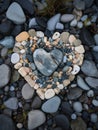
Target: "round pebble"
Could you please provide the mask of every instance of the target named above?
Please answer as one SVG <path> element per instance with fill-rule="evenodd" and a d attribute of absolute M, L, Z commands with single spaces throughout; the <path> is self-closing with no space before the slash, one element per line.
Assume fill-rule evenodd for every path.
<path fill-rule="evenodd" d="M 41 31 L 37 31 L 36 33 L 37 37 L 41 38 L 44 37 L 44 33 Z"/>
<path fill-rule="evenodd" d="M 76 39 L 77 38 L 73 35 L 70 35 L 69 38 L 69 43 L 72 44 Z"/>
<path fill-rule="evenodd" d="M 18 53 L 13 53 L 11 56 L 11 62 L 14 64 L 18 63 L 20 59 L 20 58 Z"/>
<path fill-rule="evenodd" d="M 59 32 L 55 32 L 53 35 L 52 39 L 55 40 L 60 37 L 60 33 Z"/>
<path fill-rule="evenodd" d="M 45 94 L 45 98 L 48 99 L 54 96 L 55 94 L 54 90 L 53 89 L 49 89 L 47 90 L 46 90 Z"/>
<path fill-rule="evenodd" d="M 94 91 L 93 90 L 89 90 L 87 93 L 88 98 L 89 97 L 93 97 L 94 95 Z"/>
<path fill-rule="evenodd" d="M 82 112 L 82 108 L 83 110 L 82 105 L 81 103 L 77 101 L 78 102 L 74 102 L 73 105 L 73 107 L 76 112 Z"/>
<path fill-rule="evenodd" d="M 71 116 L 72 121 L 73 120 L 76 120 L 77 118 L 77 116 L 74 112 Z"/>
<path fill-rule="evenodd" d="M 64 87 L 64 85 L 62 84 L 60 84 L 56 86 L 60 89 L 63 89 Z"/>
<path fill-rule="evenodd" d="M 83 45 L 81 45 L 76 47 L 75 46 L 75 51 L 82 54 L 83 53 L 85 52 Z"/>
<path fill-rule="evenodd" d="M 23 124 L 21 123 L 17 123 L 17 128 L 21 129 L 23 126 Z"/>

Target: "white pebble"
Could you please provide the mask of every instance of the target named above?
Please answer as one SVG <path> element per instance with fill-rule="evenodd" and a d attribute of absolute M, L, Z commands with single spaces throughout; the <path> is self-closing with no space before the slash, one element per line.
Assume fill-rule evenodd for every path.
<path fill-rule="evenodd" d="M 98 121 L 98 117 L 97 114 L 93 113 L 91 115 L 91 122 L 96 123 Z"/>
<path fill-rule="evenodd" d="M 98 107 L 98 100 L 94 99 L 93 98 L 92 103 L 93 105 L 97 107 Z"/>
<path fill-rule="evenodd" d="M 44 33 L 41 31 L 37 31 L 36 33 L 37 37 L 41 37 L 40 38 L 44 37 Z"/>
<path fill-rule="evenodd" d="M 82 108 L 83 110 L 82 105 L 81 103 L 77 101 L 78 102 L 74 102 L 73 105 L 73 107 L 76 112 L 82 112 Z"/>
<path fill-rule="evenodd" d="M 75 27 L 77 24 L 77 20 L 75 19 L 71 21 L 70 25 L 71 27 Z"/>
<path fill-rule="evenodd" d="M 79 29 L 83 28 L 83 23 L 82 22 L 79 22 L 78 21 L 77 26 Z"/>
<path fill-rule="evenodd" d="M 63 89 L 64 87 L 64 85 L 62 84 L 60 84 L 56 86 L 60 89 Z"/>
<path fill-rule="evenodd" d="M 93 90 L 89 90 L 87 93 L 88 98 L 89 97 L 93 97 L 94 95 L 94 91 Z"/>
<path fill-rule="evenodd" d="M 77 115 L 74 113 L 71 115 L 71 119 L 76 120 L 77 119 Z"/>
<path fill-rule="evenodd" d="M 11 62 L 14 64 L 18 63 L 20 59 L 20 58 L 18 53 L 13 53 L 11 56 Z"/>
<path fill-rule="evenodd" d="M 80 67 L 78 65 L 74 65 L 73 67 L 73 71 L 71 72 L 74 76 L 75 75 L 80 71 Z"/>
<path fill-rule="evenodd" d="M 25 53 L 25 49 L 23 49 L 19 51 L 21 52 L 19 53 L 24 54 Z"/>
<path fill-rule="evenodd" d="M 75 47 L 75 51 L 81 54 L 85 52 L 83 45 L 82 45 Z"/>
<path fill-rule="evenodd" d="M 54 90 L 52 89 L 48 89 L 47 91 L 46 89 L 45 96 L 46 99 L 52 98 L 55 94 Z"/>
<path fill-rule="evenodd" d="M 59 32 L 55 32 L 52 37 L 53 40 L 55 40 L 60 37 L 60 33 Z"/>
<path fill-rule="evenodd" d="M 23 126 L 23 124 L 21 123 L 17 123 L 17 128 L 21 129 Z"/>

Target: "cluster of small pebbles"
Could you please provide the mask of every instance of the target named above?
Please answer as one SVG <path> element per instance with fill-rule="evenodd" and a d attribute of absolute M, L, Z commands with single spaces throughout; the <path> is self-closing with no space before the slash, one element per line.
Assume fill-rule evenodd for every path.
<path fill-rule="evenodd" d="M 74 80 L 76 74 L 78 74 L 80 70 L 80 66 L 82 65 L 85 51 L 83 46 L 81 42 L 77 37 L 73 35 L 68 32 L 63 32 L 60 34 L 59 32 L 55 32 L 52 37 L 48 38 L 46 37 L 42 31 L 36 31 L 32 29 L 27 32 L 22 32 L 16 36 L 16 42 L 13 50 L 14 52 L 11 57 L 11 61 L 14 65 L 14 67 L 28 83 L 30 86 L 34 88 L 39 96 L 42 100 L 51 98 L 57 94 L 63 89 L 67 89 L 68 85 Z"/>

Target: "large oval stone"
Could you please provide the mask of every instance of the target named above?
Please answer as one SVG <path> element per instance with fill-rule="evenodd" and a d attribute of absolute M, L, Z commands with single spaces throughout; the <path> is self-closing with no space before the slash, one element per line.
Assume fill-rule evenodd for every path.
<path fill-rule="evenodd" d="M 36 49 L 34 53 L 33 54 L 34 61 L 37 68 L 42 74 L 46 76 L 50 76 L 57 68 L 60 63 L 61 63 L 63 56 L 62 52 L 60 50 L 56 49 L 53 50 L 49 53 L 45 51 L 46 50 L 39 48 L 41 49 Z"/>

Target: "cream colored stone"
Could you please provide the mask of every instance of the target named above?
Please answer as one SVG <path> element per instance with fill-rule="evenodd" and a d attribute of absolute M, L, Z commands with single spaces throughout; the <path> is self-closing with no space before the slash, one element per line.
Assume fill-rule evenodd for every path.
<path fill-rule="evenodd" d="M 54 90 L 55 94 L 59 94 L 60 93 L 60 89 L 59 88 L 55 88 Z"/>
<path fill-rule="evenodd" d="M 53 40 L 55 40 L 59 38 L 60 37 L 60 33 L 59 32 L 55 32 L 52 37 Z"/>
<path fill-rule="evenodd" d="M 64 87 L 68 86 L 70 84 L 70 80 L 68 79 L 64 80 L 63 83 Z"/>
<path fill-rule="evenodd" d="M 76 47 L 75 46 L 75 51 L 79 53 L 84 53 L 85 51 L 83 45 L 81 45 Z"/>
<path fill-rule="evenodd" d="M 38 88 L 37 91 L 36 91 L 40 98 L 43 100 L 45 99 L 45 95 L 42 89 L 40 88 Z"/>
<path fill-rule="evenodd" d="M 69 80 L 72 81 L 75 79 L 75 75 L 70 74 L 69 76 Z"/>
<path fill-rule="evenodd" d="M 15 64 L 14 67 L 16 69 L 20 69 L 22 67 L 22 63 L 18 62 L 20 63 Z"/>
<path fill-rule="evenodd" d="M 28 32 L 31 37 L 37 36 L 36 35 L 36 31 L 34 29 L 30 29 Z"/>
<path fill-rule="evenodd" d="M 64 87 L 64 85 L 62 84 L 60 84 L 56 86 L 60 89 L 63 89 Z"/>
<path fill-rule="evenodd" d="M 60 35 L 61 41 L 63 41 L 65 43 L 67 43 L 68 42 L 69 34 L 70 36 L 69 32 L 65 32 L 61 33 L 61 37 Z"/>
<path fill-rule="evenodd" d="M 77 38 L 73 35 L 70 35 L 69 38 L 69 43 L 72 44 L 73 44 L 73 43 L 76 39 Z"/>
<path fill-rule="evenodd" d="M 33 81 L 32 78 L 28 75 L 27 74 L 24 78 L 28 83 L 31 87 L 34 87 L 35 83 L 34 79 Z"/>
<path fill-rule="evenodd" d="M 34 90 L 35 88 L 37 90 L 40 86 L 37 84 L 35 84 L 34 86 Z"/>
<path fill-rule="evenodd" d="M 29 34 L 25 31 L 22 32 L 16 36 L 16 40 L 17 42 L 21 42 L 27 40 L 29 38 Z"/>
<path fill-rule="evenodd" d="M 80 39 L 76 39 L 73 43 L 74 46 L 76 47 L 81 45 L 81 43 L 82 43 Z"/>
<path fill-rule="evenodd" d="M 25 53 L 25 49 L 23 49 L 19 51 L 21 52 L 19 53 L 24 54 Z"/>
<path fill-rule="evenodd" d="M 47 37 L 44 37 L 44 41 L 46 44 L 47 40 Z"/>
<path fill-rule="evenodd" d="M 24 68 L 25 67 L 21 67 L 18 71 L 21 75 L 23 77 L 24 77 L 28 74 L 27 73 Z"/>
<path fill-rule="evenodd" d="M 54 90 L 52 89 L 48 89 L 45 93 L 45 98 L 48 99 L 52 98 L 55 94 Z"/>
<path fill-rule="evenodd" d="M 71 73 L 71 74 L 76 75 L 78 72 L 79 74 L 80 68 L 78 65 L 74 65 L 73 68 L 72 72 Z"/>

